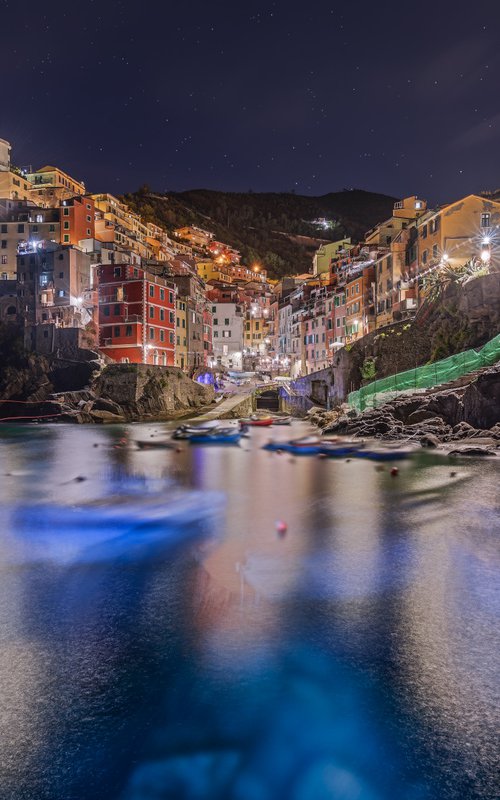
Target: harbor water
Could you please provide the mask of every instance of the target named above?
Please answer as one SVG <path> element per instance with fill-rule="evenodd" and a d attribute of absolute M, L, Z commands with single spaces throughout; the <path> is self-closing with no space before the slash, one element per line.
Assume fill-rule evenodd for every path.
<path fill-rule="evenodd" d="M 0 800 L 206 800 L 492 800 L 499 797 L 500 512 L 499 495 L 500 459 L 454 459 L 422 451 L 398 465 L 398 475 L 367 460 L 294 457 L 261 449 L 271 436 L 282 441 L 309 432 L 306 423 L 294 422 L 291 428 L 255 429 L 237 446 L 193 446 L 181 441 L 176 449 L 138 449 L 136 441 L 157 441 L 172 428 L 167 424 L 96 427 L 25 425 L 0 428 L 1 521 L 0 560 Z"/>

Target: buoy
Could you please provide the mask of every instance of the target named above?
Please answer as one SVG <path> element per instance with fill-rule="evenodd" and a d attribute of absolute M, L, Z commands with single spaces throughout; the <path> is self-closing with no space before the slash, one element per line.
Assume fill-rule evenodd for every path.
<path fill-rule="evenodd" d="M 276 520 L 275 526 L 276 530 L 281 537 L 282 537 L 286 534 L 288 527 L 286 522 L 282 520 L 278 520 L 277 522 Z"/>
<path fill-rule="evenodd" d="M 390 473 L 393 476 L 397 476 L 399 473 L 399 471 L 397 467 L 392 467 Z"/>

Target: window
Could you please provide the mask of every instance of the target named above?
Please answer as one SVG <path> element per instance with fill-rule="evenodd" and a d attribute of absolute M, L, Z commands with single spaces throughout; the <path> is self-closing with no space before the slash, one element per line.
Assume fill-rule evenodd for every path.
<path fill-rule="evenodd" d="M 170 323 L 174 323 L 175 321 L 175 315 L 173 311 L 170 311 L 169 314 L 169 319 Z"/>
<path fill-rule="evenodd" d="M 54 231 L 55 233 L 55 226 L 54 224 L 50 224 L 49 227 L 49 232 L 53 233 Z"/>
<path fill-rule="evenodd" d="M 227 330 L 223 330 L 222 334 L 223 336 L 223 338 L 231 338 L 231 331 Z"/>
<path fill-rule="evenodd" d="M 481 219 L 480 224 L 482 228 L 488 228 L 490 227 L 490 223 L 491 217 L 490 213 L 482 213 L 481 215 Z"/>
<path fill-rule="evenodd" d="M 165 332 L 162 328 L 160 331 L 160 341 L 163 342 L 165 341 Z"/>
<path fill-rule="evenodd" d="M 7 264 L 7 262 L 8 260 L 6 255 L 2 255 L 1 258 L 1 264 L 3 265 Z"/>
<path fill-rule="evenodd" d="M 149 337 L 151 340 L 154 339 L 154 328 L 150 327 L 149 330 Z"/>
<path fill-rule="evenodd" d="M 91 221 L 91 216 L 89 215 L 86 216 L 86 220 L 89 224 Z"/>
<path fill-rule="evenodd" d="M 150 319 L 154 319 L 155 315 L 155 310 L 153 306 L 150 306 L 149 309 L 149 317 Z"/>
<path fill-rule="evenodd" d="M 64 279 L 64 272 L 59 272 L 59 279 Z"/>
<path fill-rule="evenodd" d="M 64 297 L 65 295 L 65 291 L 61 289 L 61 290 L 58 291 L 58 296 L 60 297 Z"/>
<path fill-rule="evenodd" d="M 116 337 L 120 337 L 120 326 L 114 326 L 113 332 L 114 330 L 114 336 Z"/>
<path fill-rule="evenodd" d="M 427 238 L 427 231 L 428 233 L 427 225 L 423 225 L 421 229 L 421 238 L 423 239 Z"/>
<path fill-rule="evenodd" d="M 91 234 L 91 230 L 89 229 L 86 230 L 87 236 L 90 236 Z"/>
<path fill-rule="evenodd" d="M 126 325 L 125 328 L 125 336 L 128 337 L 132 336 L 132 325 Z"/>
<path fill-rule="evenodd" d="M 165 319 L 165 309 L 161 308 L 160 311 L 160 321 L 164 321 Z"/>
<path fill-rule="evenodd" d="M 24 233 L 25 226 L 23 225 L 25 224 L 18 224 L 17 228 L 17 232 L 20 233 Z"/>
<path fill-rule="evenodd" d="M 7 240 L 2 240 L 1 243 L 1 247 L 2 249 L 6 249 L 7 247 Z"/>
<path fill-rule="evenodd" d="M 213 324 L 214 326 L 218 325 L 218 318 L 213 318 Z"/>
<path fill-rule="evenodd" d="M 440 217 L 436 217 L 432 220 L 431 220 L 429 225 L 430 233 L 435 233 L 439 230 L 440 224 Z"/>
<path fill-rule="evenodd" d="M 114 267 L 113 274 L 114 277 L 121 277 L 121 267 Z"/>
<path fill-rule="evenodd" d="M 160 288 L 159 291 L 160 300 L 162 300 L 162 302 L 165 298 L 165 290 L 162 288 Z"/>
<path fill-rule="evenodd" d="M 69 221 L 64 221 L 64 225 L 63 226 L 65 230 L 68 230 L 70 228 L 70 224 Z"/>
<path fill-rule="evenodd" d="M 104 316 L 109 316 L 110 314 L 110 307 L 108 306 L 104 306 L 103 309 Z"/>
<path fill-rule="evenodd" d="M 428 251 L 426 250 L 424 250 L 422 254 L 422 263 L 425 265 L 427 262 L 428 255 Z"/>
<path fill-rule="evenodd" d="M 359 283 L 356 283 L 355 288 L 356 293 L 359 293 Z"/>
<path fill-rule="evenodd" d="M 69 216 L 69 209 L 68 207 L 64 207 L 63 210 L 63 216 Z"/>
<path fill-rule="evenodd" d="M 173 303 L 174 301 L 174 296 L 173 292 L 170 291 L 169 294 L 169 303 Z"/>
<path fill-rule="evenodd" d="M 31 228 L 31 232 L 34 233 L 38 233 L 38 225 L 32 225 Z"/>
<path fill-rule="evenodd" d="M 224 323 L 227 326 L 229 326 L 230 323 L 229 318 L 225 318 Z"/>
<path fill-rule="evenodd" d="M 64 239 L 64 243 L 69 243 L 70 239 L 70 238 L 69 234 L 64 234 L 63 239 Z"/>
<path fill-rule="evenodd" d="M 8 231 L 8 226 L 6 224 L 2 224 L 1 227 L 1 233 L 7 233 Z"/>
<path fill-rule="evenodd" d="M 169 340 L 171 344 L 174 344 L 174 336 L 173 332 L 170 332 L 169 335 Z"/>
<path fill-rule="evenodd" d="M 218 331 L 214 331 L 213 334 L 214 338 L 218 338 L 219 334 Z"/>
<path fill-rule="evenodd" d="M 438 255 L 438 245 L 436 244 L 434 244 L 432 249 L 432 253 L 433 259 L 437 259 Z"/>
<path fill-rule="evenodd" d="M 150 285 L 149 288 L 149 296 L 152 298 L 154 298 L 155 294 L 155 289 L 154 285 Z"/>

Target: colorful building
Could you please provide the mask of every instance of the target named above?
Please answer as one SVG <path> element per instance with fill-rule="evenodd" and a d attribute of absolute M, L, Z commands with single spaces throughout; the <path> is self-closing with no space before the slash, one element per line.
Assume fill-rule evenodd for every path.
<path fill-rule="evenodd" d="M 64 200 L 59 208 L 60 218 L 61 243 L 65 245 L 78 245 L 81 240 L 95 239 L 94 202 L 91 197 L 77 196 Z"/>
<path fill-rule="evenodd" d="M 99 282 L 98 288 L 99 306 L 99 346 L 103 353 L 115 361 L 135 363 L 143 363 L 162 366 L 175 366 L 176 300 L 175 286 L 164 278 L 152 274 L 137 266 L 129 265 L 106 265 L 98 268 Z"/>

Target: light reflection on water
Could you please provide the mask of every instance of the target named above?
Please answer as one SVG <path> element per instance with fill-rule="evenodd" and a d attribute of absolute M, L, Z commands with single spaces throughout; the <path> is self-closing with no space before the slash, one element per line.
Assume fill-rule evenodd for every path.
<path fill-rule="evenodd" d="M 270 432 L 256 430 L 238 447 L 139 451 L 132 442 L 164 432 L 166 425 L 105 428 L 51 427 L 2 428 L 0 432 L 0 468 L 3 506 L 0 545 L 0 797 L 45 800 L 199 798 L 336 800 L 493 798 L 497 793 L 499 557 L 498 466 L 494 461 L 453 464 L 424 453 L 402 466 L 396 479 L 365 461 L 297 459 L 260 450 Z M 51 557 L 27 557 L 26 540 L 5 509 L 30 503 L 83 504 L 119 488 L 129 476 L 163 482 L 165 503 L 173 498 L 177 485 L 192 492 L 224 492 L 227 505 L 212 542 L 206 530 L 198 537 L 190 526 L 180 544 L 124 561 L 110 544 L 106 560 L 87 557 L 60 564 Z M 272 435 L 285 439 L 306 430 L 299 422 L 293 431 L 278 428 Z M 288 522 L 288 535 L 279 538 L 274 527 L 278 518 Z M 208 497 L 197 494 L 193 501 L 201 517 Z"/>

